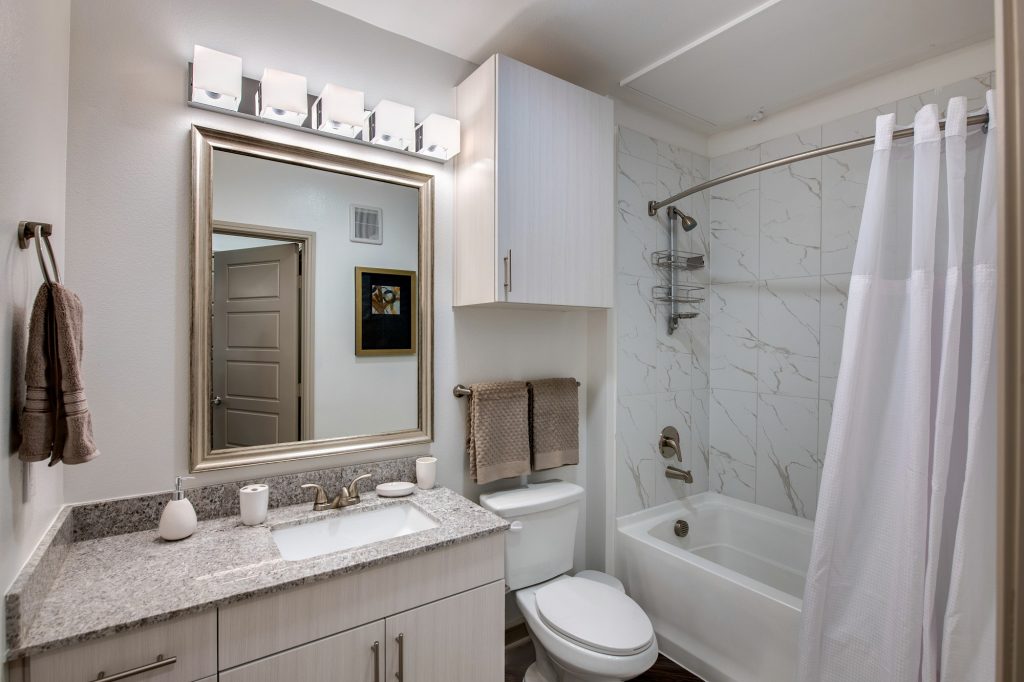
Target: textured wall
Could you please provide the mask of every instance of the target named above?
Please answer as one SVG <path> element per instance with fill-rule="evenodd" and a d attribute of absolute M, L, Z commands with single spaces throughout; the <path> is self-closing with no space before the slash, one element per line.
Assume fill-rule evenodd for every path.
<path fill-rule="evenodd" d="M 707 179 L 709 159 L 620 125 L 617 163 L 616 285 L 617 395 L 616 430 L 616 513 L 620 515 L 708 489 L 708 410 L 709 325 L 707 301 L 697 307 L 698 317 L 683 321 L 671 336 L 667 329 L 668 305 L 652 303 L 652 287 L 665 279 L 665 272 L 651 265 L 652 252 L 668 247 L 667 218 L 663 209 L 656 218 L 647 215 L 647 201 L 660 200 Z M 707 192 L 679 201 L 680 209 L 698 219 L 698 227 L 687 234 L 678 228 L 677 248 L 707 255 L 710 225 Z M 669 424 L 679 429 L 683 452 L 683 463 L 662 458 L 657 449 L 657 434 Z M 664 478 L 664 469 L 669 463 L 693 470 L 694 483 L 690 485 Z M 706 284 L 708 269 L 679 274 L 678 280 Z"/>
<path fill-rule="evenodd" d="M 841 351 L 847 293 L 872 152 L 868 147 L 801 162 L 719 185 L 711 190 L 710 489 L 810 519 L 814 517 Z M 916 110 L 933 101 L 943 109 L 951 96 L 968 96 L 971 110 L 982 106 L 993 75 L 987 74 L 941 88 L 710 160 L 713 178 L 765 161 L 843 141 L 873 135 L 876 115 L 896 112 L 899 125 L 910 125 Z"/>

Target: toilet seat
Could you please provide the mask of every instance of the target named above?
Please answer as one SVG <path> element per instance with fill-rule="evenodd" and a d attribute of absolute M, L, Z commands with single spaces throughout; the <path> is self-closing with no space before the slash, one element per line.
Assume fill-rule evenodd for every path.
<path fill-rule="evenodd" d="M 607 584 L 586 578 L 567 578 L 550 583 L 536 591 L 535 600 L 538 614 L 543 623 L 560 635 L 586 649 L 608 655 L 629 657 L 650 647 L 654 639 L 654 631 L 649 619 L 642 609 L 624 593 Z"/>

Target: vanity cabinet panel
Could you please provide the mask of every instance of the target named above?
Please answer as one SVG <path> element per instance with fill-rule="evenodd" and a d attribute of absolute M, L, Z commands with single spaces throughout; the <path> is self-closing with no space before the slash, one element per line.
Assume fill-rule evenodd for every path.
<path fill-rule="evenodd" d="M 506 304 L 609 308 L 613 305 L 614 181 L 614 130 L 612 101 L 502 55 L 494 55 L 457 88 L 457 114 L 462 123 L 462 150 L 457 158 L 455 268 L 455 305 Z"/>
<path fill-rule="evenodd" d="M 384 679 L 385 635 L 385 624 L 382 620 L 316 641 L 221 673 L 220 682 L 317 682 L 336 679 L 348 682 L 374 682 Z"/>
<path fill-rule="evenodd" d="M 499 533 L 322 582 L 286 590 L 223 607 L 219 612 L 219 652 L 221 669 L 226 669 L 365 624 L 414 607 L 502 579 L 504 574 L 504 539 Z"/>
<path fill-rule="evenodd" d="M 413 682 L 501 682 L 504 672 L 504 581 L 499 581 L 387 618 L 386 623 L 387 653 L 387 673 L 384 679 Z"/>
<path fill-rule="evenodd" d="M 108 678 L 117 673 L 138 669 L 156 662 L 159 655 L 165 659 L 176 658 L 173 663 L 127 678 L 131 680 L 139 679 L 148 682 L 192 682 L 217 673 L 216 630 L 217 612 L 209 611 L 98 640 L 31 657 L 27 662 L 28 679 L 32 682 L 65 682 L 76 679 L 95 680 L 101 672 Z"/>

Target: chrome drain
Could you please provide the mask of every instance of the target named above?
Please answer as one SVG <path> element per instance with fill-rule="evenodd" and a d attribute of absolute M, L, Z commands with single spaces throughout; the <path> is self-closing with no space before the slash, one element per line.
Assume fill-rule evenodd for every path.
<path fill-rule="evenodd" d="M 686 537 L 689 532 L 689 525 L 687 521 L 680 519 L 675 522 L 674 527 L 674 534 L 679 537 Z"/>

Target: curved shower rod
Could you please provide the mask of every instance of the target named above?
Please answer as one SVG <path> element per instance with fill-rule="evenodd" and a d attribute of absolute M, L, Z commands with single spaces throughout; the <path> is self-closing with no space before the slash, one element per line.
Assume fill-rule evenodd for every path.
<path fill-rule="evenodd" d="M 715 178 L 689 188 L 662 201 L 649 201 L 648 212 L 650 216 L 655 216 L 660 209 L 679 200 L 726 182 L 760 172 L 805 160 L 874 144 L 875 136 L 870 136 L 828 146 L 763 163 Z M 987 113 L 971 115 L 967 119 L 967 126 L 980 125 L 987 126 L 989 118 Z M 892 139 L 899 139 L 913 136 L 914 132 L 913 127 L 894 131 Z M 946 127 L 944 119 L 940 124 L 940 131 Z"/>

